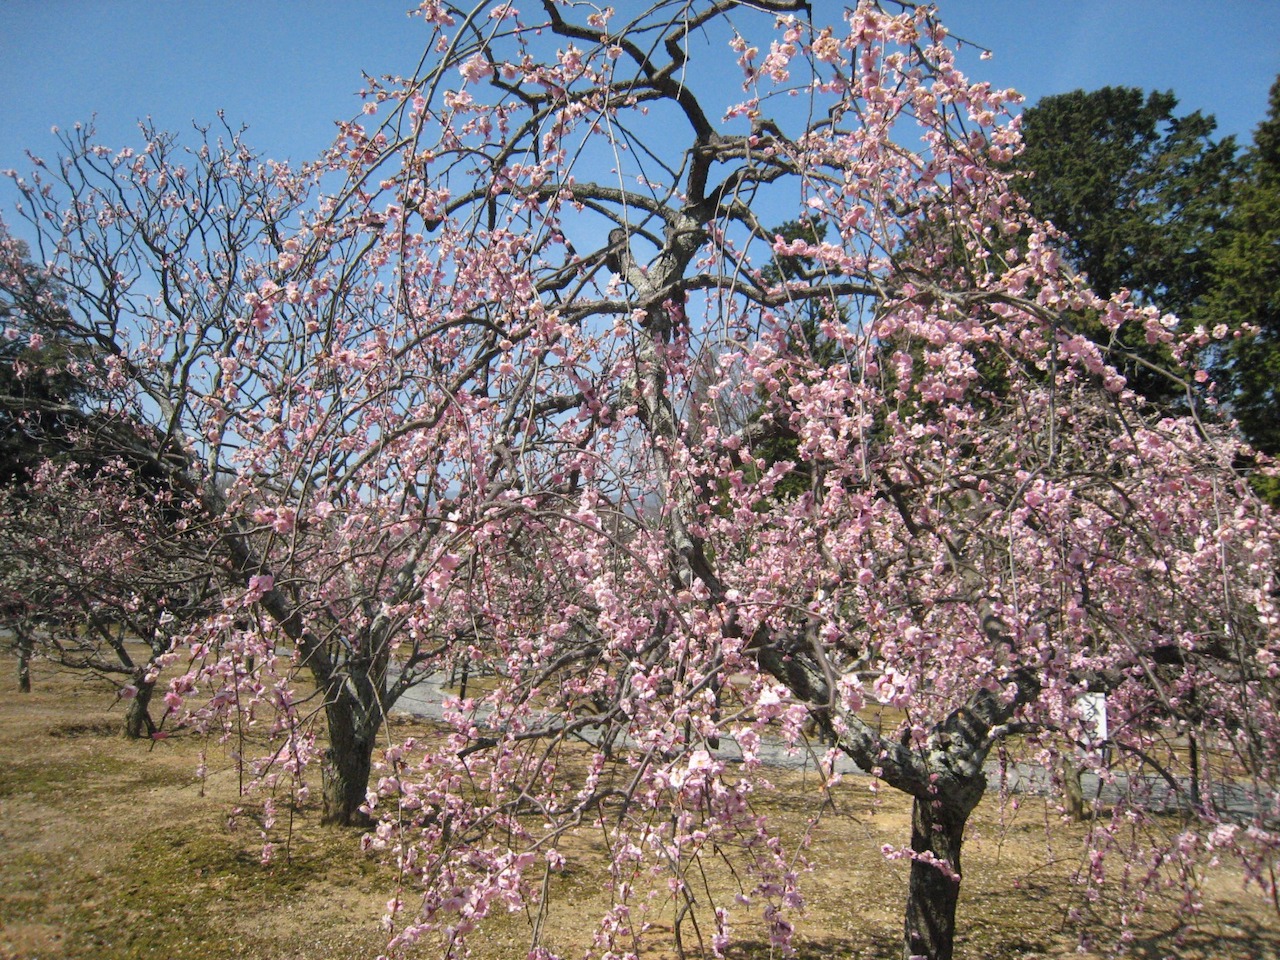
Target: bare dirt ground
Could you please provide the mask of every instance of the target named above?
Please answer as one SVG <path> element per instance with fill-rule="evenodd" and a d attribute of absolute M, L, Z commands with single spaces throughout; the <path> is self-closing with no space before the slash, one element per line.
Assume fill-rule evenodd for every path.
<path fill-rule="evenodd" d="M 18 695 L 14 662 L 0 656 L 0 960 L 124 960 L 130 958 L 205 960 L 341 960 L 377 956 L 385 941 L 378 922 L 396 885 L 393 869 L 359 847 L 360 832 L 320 829 L 315 805 L 281 817 L 271 839 L 288 843 L 288 853 L 265 868 L 259 860 L 263 840 L 251 816 L 257 800 L 240 798 L 232 747 L 182 733 L 155 743 L 127 741 L 118 735 L 124 717 L 108 685 L 36 666 L 34 693 Z M 1071 883 L 1084 851 L 1082 827 L 1064 822 L 1050 803 L 1025 797 L 1015 814 L 985 802 L 971 822 L 960 911 L 959 960 L 1103 956 L 1078 950 L 1079 936 L 1065 920 L 1080 891 Z M 887 789 L 875 801 L 865 781 L 850 778 L 812 829 L 806 911 L 797 924 L 801 960 L 897 957 L 906 874 L 903 864 L 884 861 L 881 844 L 906 844 L 910 810 L 904 799 Z M 1161 957 L 1280 959 L 1280 917 L 1255 888 L 1243 890 L 1240 873 L 1224 868 L 1207 873 L 1204 914 L 1181 938 L 1171 903 L 1155 901 L 1135 925 L 1128 955 L 1150 960 Z M 568 956 L 579 955 L 590 940 L 589 916 L 603 906 L 598 849 L 586 837 L 574 844 L 544 928 Z M 776 792 L 760 808 L 792 833 L 807 829 L 822 803 L 812 775 L 778 770 Z M 479 960 L 519 959 L 527 949 L 531 917 L 513 913 L 472 942 Z M 745 917 L 737 927 L 744 939 L 730 956 L 742 960 L 771 957 L 761 930 Z M 1103 906 L 1091 931 L 1099 945 L 1115 944 L 1120 927 Z M 202 780 L 194 774 L 203 750 L 210 774 Z M 645 957 L 674 956 L 670 946 L 651 950 Z M 234 829 L 229 824 L 237 805 L 245 809 Z M 407 733 L 411 725 L 400 721 L 393 733 Z"/>

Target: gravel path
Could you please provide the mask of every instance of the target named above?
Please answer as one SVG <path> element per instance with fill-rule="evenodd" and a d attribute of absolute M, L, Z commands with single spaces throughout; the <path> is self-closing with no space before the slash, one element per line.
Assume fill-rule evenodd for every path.
<path fill-rule="evenodd" d="M 1082 777 L 1082 792 L 1087 802 L 1098 799 L 1105 805 L 1113 803 L 1133 786 L 1150 791 L 1149 807 L 1157 809 L 1176 809 L 1185 804 L 1186 783 L 1182 781 L 1180 795 L 1176 795 L 1169 784 L 1157 775 L 1132 778 L 1126 774 L 1117 774 L 1112 783 L 1101 783 L 1098 775 L 1085 772 Z M 443 675 L 432 675 L 402 695 L 392 712 L 437 720 L 443 719 L 442 704 L 446 697 L 456 695 L 443 685 Z M 795 749 L 778 740 L 763 740 L 759 754 L 764 763 L 775 767 L 798 770 L 816 770 L 818 758 L 826 751 L 816 743 L 809 749 Z M 1016 762 L 1004 772 L 1005 788 L 1012 793 L 1045 795 L 1054 791 L 1050 775 L 1042 766 Z M 1255 807 L 1244 791 L 1224 784 L 1218 784 L 1217 809 L 1248 817 Z M 720 748 L 713 752 L 719 758 L 730 762 L 741 759 L 741 750 L 731 738 L 722 738 Z M 836 769 L 841 775 L 868 776 L 845 755 L 839 755 L 836 761 Z M 988 792 L 1001 790 L 1001 770 L 997 763 L 987 763 Z"/>

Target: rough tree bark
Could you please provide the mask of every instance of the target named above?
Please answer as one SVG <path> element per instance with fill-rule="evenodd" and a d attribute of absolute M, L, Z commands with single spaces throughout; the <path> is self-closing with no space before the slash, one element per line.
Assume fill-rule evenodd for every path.
<path fill-rule="evenodd" d="M 955 933 L 956 911 L 961 884 L 961 852 L 966 824 L 974 804 L 939 797 L 931 799 L 916 797 L 913 802 L 911 847 L 913 856 L 911 864 L 905 916 L 903 960 L 922 957 L 932 960 L 952 960 Z"/>
<path fill-rule="evenodd" d="M 124 729 L 124 736 L 131 739 L 140 739 L 151 735 L 156 729 L 150 714 L 150 703 L 154 695 L 155 681 L 145 679 L 145 669 L 135 673 L 134 686 L 136 692 L 132 699 L 128 701 Z"/>
<path fill-rule="evenodd" d="M 371 821 L 360 809 L 365 802 L 369 781 L 376 729 L 369 733 L 366 724 L 358 722 L 352 698 L 339 692 L 328 699 L 325 707 L 331 744 L 325 754 L 323 776 L 323 822 L 330 825 L 367 827 Z"/>

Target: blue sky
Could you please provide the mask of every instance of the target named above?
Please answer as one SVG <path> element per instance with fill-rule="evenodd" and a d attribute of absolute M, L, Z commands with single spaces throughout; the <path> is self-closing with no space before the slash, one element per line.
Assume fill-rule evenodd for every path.
<path fill-rule="evenodd" d="M 1174 90 L 1183 112 L 1197 110 L 1217 116 L 1220 131 L 1248 143 L 1257 124 L 1265 117 L 1269 90 L 1280 69 L 1280 0 L 945 0 L 938 0 L 942 18 L 954 35 L 987 46 L 995 52 L 992 60 L 965 64 L 971 76 L 1018 89 L 1031 103 L 1048 94 L 1107 86 L 1133 86 L 1149 90 Z"/>
<path fill-rule="evenodd" d="M 411 0 L 182 0 L 9 0 L 0 4 L 0 168 L 26 168 L 24 148 L 49 158 L 58 148 L 49 128 L 97 118 L 99 140 L 114 148 L 135 142 L 134 121 L 150 114 L 163 129 L 188 129 L 192 120 L 210 121 L 221 107 L 232 125 L 249 124 L 248 143 L 275 159 L 306 160 L 329 142 L 334 120 L 355 115 L 362 73 L 412 72 L 422 51 L 423 24 L 405 16 Z M 943 19 L 956 35 L 993 49 L 993 60 L 965 62 L 971 76 L 1020 89 L 1031 103 L 1044 94 L 1111 84 L 1175 90 L 1184 108 L 1216 113 L 1222 130 L 1246 142 L 1265 112 L 1268 89 L 1280 67 L 1280 0 L 939 0 Z M 832 19 L 844 4 L 814 0 L 815 20 Z M 0 184 L 0 211 L 10 208 L 12 193 Z M 633 0 L 611 0 L 622 13 Z"/>

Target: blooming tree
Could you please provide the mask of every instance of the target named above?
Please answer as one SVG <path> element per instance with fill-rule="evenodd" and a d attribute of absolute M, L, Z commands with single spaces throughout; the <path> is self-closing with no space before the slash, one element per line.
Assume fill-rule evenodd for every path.
<path fill-rule="evenodd" d="M 164 489 L 148 488 L 136 469 L 122 461 L 88 464 L 50 460 L 41 465 L 27 485 L 0 489 L 0 539 L 6 555 L 0 586 L 10 599 L 10 609 L 24 620 L 15 624 L 27 658 L 38 657 L 61 666 L 117 679 L 120 698 L 125 701 L 124 733 L 133 738 L 161 734 L 151 715 L 152 697 L 163 668 L 181 657 L 174 649 L 180 624 L 200 621 L 216 609 L 218 580 L 203 560 L 204 540 L 176 533 L 189 525 L 182 500 Z"/>
<path fill-rule="evenodd" d="M 655 902 L 671 909 L 677 949 L 722 954 L 740 917 L 754 914 L 785 951 L 803 895 L 797 861 L 754 805 L 767 738 L 798 746 L 811 722 L 834 744 L 822 764 L 833 789 L 838 754 L 914 800 L 910 843 L 885 854 L 911 861 L 903 956 L 951 957 L 965 823 L 986 790 L 991 764 L 1014 738 L 1034 764 L 1079 751 L 1118 791 L 1114 822 L 1097 833 L 1088 889 L 1116 884 L 1106 865 L 1127 824 L 1161 804 L 1185 811 L 1185 830 L 1152 853 L 1152 879 L 1208 848 L 1240 852 L 1258 882 L 1274 886 L 1277 716 L 1276 521 L 1235 472 L 1232 433 L 1210 417 L 1155 418 L 1071 318 L 1085 316 L 1190 357 L 1212 334 L 1175 339 L 1169 318 L 1093 295 L 1063 266 L 998 169 L 1019 147 L 1012 95 L 966 80 L 930 11 L 861 5 L 837 26 L 812 25 L 801 2 L 659 2 L 635 17 L 549 0 L 526 8 L 482 3 L 468 13 L 424 2 L 428 52 L 418 73 L 370 85 L 366 121 L 346 124 L 325 163 L 301 173 L 253 165 L 238 145 L 198 156 L 199 176 L 178 172 L 165 139 L 135 158 L 76 145 L 60 176 L 78 201 L 52 218 L 51 267 L 84 312 L 77 325 L 107 347 L 102 367 L 123 411 L 161 427 L 155 454 L 199 499 L 236 592 L 221 615 L 188 627 L 202 664 L 173 683 L 175 699 L 210 684 L 280 713 L 297 764 L 310 759 L 299 667 L 321 691 L 339 807 L 358 794 L 411 882 L 392 902 L 393 951 L 433 938 L 453 957 L 492 911 L 547 902 L 571 834 L 587 825 L 608 841 L 611 906 L 599 919 L 594 954 L 635 956 Z M 447 738 L 388 744 L 377 784 L 364 795 L 370 752 L 385 710 L 409 683 L 461 655 L 494 674 L 478 696 L 446 702 Z M 1110 703 L 1109 767 L 1080 700 L 1101 691 Z M 694 884 L 718 858 L 735 861 L 736 898 Z M 863 712 L 876 701 L 903 711 L 900 728 L 882 732 Z M 1196 372 L 1165 371 L 1197 409 Z M 119 194 L 75 189 L 86 165 Z M 82 275 L 109 233 L 112 269 Z M 535 921 L 529 956 L 555 955 Z M 765 225 L 800 218 L 810 227 L 782 237 Z"/>
<path fill-rule="evenodd" d="M 47 310 L 33 296 L 29 273 L 11 259 L 3 273 L 4 291 L 30 323 L 44 322 L 46 335 L 86 346 L 69 363 L 69 373 L 87 383 L 95 401 L 81 416 L 83 436 L 101 456 L 117 458 L 162 487 L 182 506 L 169 531 L 148 544 L 152 566 L 173 546 L 192 564 L 183 575 L 206 578 L 222 599 L 211 617 L 194 617 L 179 628 L 190 669 L 174 681 L 165 698 L 168 712 L 181 716 L 193 691 L 201 690 L 202 721 L 218 722 L 220 710 L 249 718 L 267 702 L 286 716 L 279 727 L 295 757 L 309 756 L 311 738 L 301 736 L 291 697 L 293 667 L 300 667 L 319 690 L 330 741 L 326 817 L 342 824 L 360 816 L 374 736 L 395 694 L 386 690 L 386 647 L 364 645 L 358 633 L 380 610 L 391 556 L 371 556 L 376 539 L 359 539 L 354 558 L 342 554 L 343 528 L 316 485 L 335 481 L 376 513 L 392 507 L 359 489 L 366 477 L 354 467 L 366 453 L 350 423 L 366 405 L 333 368 L 330 347 L 343 352 L 344 329 L 364 294 L 354 282 L 326 301 L 324 329 L 315 312 L 317 299 L 340 270 L 338 243 L 331 245 L 332 262 L 316 272 L 303 291 L 282 273 L 296 265 L 297 240 L 281 236 L 299 229 L 298 215 L 315 186 L 315 173 L 260 161 L 230 128 L 204 130 L 194 149 L 144 125 L 142 149 L 105 150 L 81 127 L 64 135 L 65 154 L 54 168 L 37 157 L 31 180 L 17 180 L 34 234 L 32 257 L 47 266 L 38 290 L 57 290 L 66 306 Z M 109 519 L 107 536 L 131 536 L 122 511 Z M 323 421 L 301 434 L 302 402 Z M 297 645 L 296 665 L 276 656 L 283 641 Z M 124 578 L 114 599 L 117 609 L 130 603 L 131 587 Z M 46 503 L 57 503 L 65 491 L 54 487 L 35 490 Z M 291 443 L 308 452 L 304 466 L 288 451 Z M 297 330 L 285 335 L 281 322 L 289 315 Z"/>

